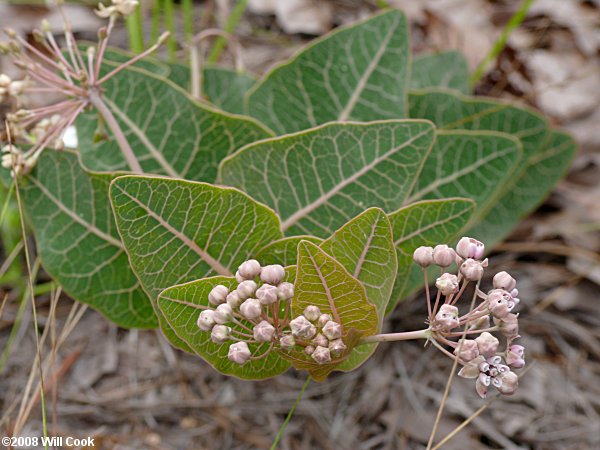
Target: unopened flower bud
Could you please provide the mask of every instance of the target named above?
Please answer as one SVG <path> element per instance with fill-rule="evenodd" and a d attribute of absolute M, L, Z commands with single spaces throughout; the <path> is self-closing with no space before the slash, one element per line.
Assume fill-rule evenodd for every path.
<path fill-rule="evenodd" d="M 326 323 L 332 320 L 332 319 L 331 315 L 327 314 L 321 314 L 318 319 L 317 321 L 317 325 L 322 328 L 323 327 L 324 327 Z"/>
<path fill-rule="evenodd" d="M 236 281 L 239 283 L 241 283 L 246 280 L 239 272 L 240 271 L 236 271 L 235 276 Z"/>
<path fill-rule="evenodd" d="M 460 271 L 464 278 L 469 281 L 479 281 L 483 277 L 484 269 L 487 265 L 487 259 L 484 261 L 485 263 L 477 261 L 473 259 L 467 259 L 462 263 L 460 267 Z"/>
<path fill-rule="evenodd" d="M 213 317 L 214 321 L 218 324 L 224 324 L 232 320 L 232 308 L 228 303 L 224 303 L 219 305 L 214 312 Z"/>
<path fill-rule="evenodd" d="M 456 259 L 456 254 L 454 250 L 450 248 L 446 245 L 437 245 L 433 251 L 433 262 L 437 265 L 441 267 L 447 267 L 451 265 Z"/>
<path fill-rule="evenodd" d="M 517 337 L 519 329 L 518 324 L 518 314 L 509 313 L 501 319 L 494 318 L 494 323 L 499 327 L 500 333 L 504 336 L 509 339 L 513 339 Z"/>
<path fill-rule="evenodd" d="M 415 263 L 422 267 L 427 267 L 433 263 L 433 247 L 421 246 L 416 249 L 413 254 L 413 259 Z"/>
<path fill-rule="evenodd" d="M 15 38 L 17 37 L 17 33 L 16 32 L 13 28 L 7 27 L 3 30 L 6 35 L 11 38 Z"/>
<path fill-rule="evenodd" d="M 346 349 L 347 348 L 342 339 L 337 339 L 329 342 L 329 348 L 330 352 L 333 357 L 337 357 L 341 355 Z"/>
<path fill-rule="evenodd" d="M 245 280 L 240 283 L 236 289 L 240 299 L 245 300 L 251 297 L 253 297 L 257 290 L 257 283 L 252 280 Z"/>
<path fill-rule="evenodd" d="M 505 270 L 496 274 L 493 278 L 493 284 L 494 288 L 498 289 L 502 289 L 506 291 L 511 292 L 516 286 L 516 280 L 509 274 Z"/>
<path fill-rule="evenodd" d="M 281 282 L 277 288 L 278 290 L 278 296 L 279 300 L 286 301 L 290 300 L 293 298 L 294 294 L 294 285 L 293 283 L 285 282 Z"/>
<path fill-rule="evenodd" d="M 273 304 L 278 301 L 278 288 L 269 284 L 263 284 L 256 292 L 256 296 L 262 304 L 267 305 Z"/>
<path fill-rule="evenodd" d="M 497 387 L 500 393 L 506 395 L 511 395 L 515 393 L 518 387 L 518 375 L 512 371 L 508 371 L 500 375 L 499 378 L 501 382 L 500 386 Z"/>
<path fill-rule="evenodd" d="M 246 261 L 240 265 L 238 269 L 238 273 L 247 280 L 252 280 L 259 276 L 261 271 L 261 267 L 259 262 L 253 259 Z"/>
<path fill-rule="evenodd" d="M 316 327 L 309 321 L 305 317 L 301 315 L 294 319 L 290 322 L 290 326 L 293 336 L 304 339 L 309 339 L 316 335 Z"/>
<path fill-rule="evenodd" d="M 198 319 L 197 324 L 200 329 L 204 331 L 210 331 L 215 324 L 214 317 L 213 318 L 214 312 L 213 310 L 203 310 L 200 314 Z"/>
<path fill-rule="evenodd" d="M 465 259 L 469 259 L 470 258 L 480 260 L 483 256 L 485 251 L 485 247 L 483 243 L 475 239 L 467 237 L 462 237 L 459 241 L 456 247 L 456 253 L 460 256 Z"/>
<path fill-rule="evenodd" d="M 9 85 L 8 92 L 10 96 L 17 97 L 23 94 L 24 93 L 27 86 L 27 82 L 24 80 L 16 80 L 18 81 L 14 81 Z"/>
<path fill-rule="evenodd" d="M 491 324 L 490 323 L 490 318 L 488 315 L 481 317 L 470 322 L 469 323 L 469 330 L 473 331 L 474 330 L 481 330 L 490 328 Z"/>
<path fill-rule="evenodd" d="M 494 289 L 488 293 L 489 309 L 493 316 L 497 318 L 502 318 L 507 316 L 512 308 L 509 302 L 512 302 L 512 298 L 509 293 L 501 289 Z"/>
<path fill-rule="evenodd" d="M 256 299 L 251 298 L 243 302 L 240 306 L 240 313 L 246 318 L 251 320 L 257 318 L 261 315 L 262 309 L 260 301 Z"/>
<path fill-rule="evenodd" d="M 449 273 L 443 273 L 436 281 L 436 286 L 440 291 L 444 295 L 450 295 L 458 292 L 459 288 L 459 282 L 457 276 Z"/>
<path fill-rule="evenodd" d="M 434 324 L 435 328 L 445 332 L 448 332 L 455 328 L 459 326 L 458 312 L 458 308 L 452 305 L 447 304 L 443 304 L 440 308 L 435 317 Z"/>
<path fill-rule="evenodd" d="M 232 328 L 222 325 L 218 324 L 213 327 L 211 333 L 211 339 L 214 343 L 219 344 L 226 342 L 229 338 L 230 333 Z"/>
<path fill-rule="evenodd" d="M 49 21 L 46 19 L 42 19 L 40 23 L 41 28 L 44 33 L 47 33 L 51 31 L 51 29 Z"/>
<path fill-rule="evenodd" d="M 479 356 L 479 351 L 477 341 L 469 339 L 462 340 L 462 346 L 459 342 L 459 346 L 455 349 L 454 354 L 464 361 L 468 362 L 473 360 Z M 460 353 L 458 351 L 460 347 Z"/>
<path fill-rule="evenodd" d="M 478 346 L 479 355 L 480 354 L 487 358 L 495 356 L 498 348 L 499 343 L 498 339 L 488 332 L 482 332 L 475 340 Z"/>
<path fill-rule="evenodd" d="M 331 362 L 331 356 L 329 348 L 320 346 L 317 346 L 311 356 L 318 364 L 326 364 Z"/>
<path fill-rule="evenodd" d="M 210 292 L 208 296 L 209 302 L 214 305 L 219 305 L 225 302 L 229 292 L 228 288 L 222 285 L 216 285 Z"/>
<path fill-rule="evenodd" d="M 4 74 L 0 74 L 0 87 L 5 89 L 8 88 L 8 87 L 12 81 L 10 77 L 7 75 L 3 73 Z"/>
<path fill-rule="evenodd" d="M 507 364 L 512 367 L 517 368 L 521 368 L 525 366 L 524 351 L 524 347 L 520 345 L 512 344 L 508 349 L 506 360 Z"/>
<path fill-rule="evenodd" d="M 233 362 L 242 365 L 250 359 L 251 355 L 250 351 L 248 347 L 247 343 L 242 341 L 243 342 L 238 342 L 230 345 L 228 353 L 228 359 Z"/>
<path fill-rule="evenodd" d="M 311 354 L 315 351 L 315 347 L 311 345 L 309 345 L 305 347 L 304 352 L 308 355 L 313 355 Z"/>
<path fill-rule="evenodd" d="M 260 342 L 270 342 L 275 332 L 275 328 L 267 321 L 263 320 L 258 325 L 254 326 L 253 331 L 254 339 Z"/>
<path fill-rule="evenodd" d="M 285 335 L 280 338 L 280 347 L 283 349 L 290 349 L 294 347 L 295 345 L 295 340 L 293 336 L 291 335 Z"/>
<path fill-rule="evenodd" d="M 322 332 L 329 340 L 333 340 L 341 338 L 342 334 L 342 325 L 332 320 L 330 320 L 322 327 Z"/>
<path fill-rule="evenodd" d="M 260 275 L 260 279 L 264 282 L 270 284 L 274 286 L 279 285 L 283 280 L 285 276 L 285 269 L 280 265 L 269 265 L 262 268 Z"/>
<path fill-rule="evenodd" d="M 316 321 L 320 317 L 321 313 L 318 307 L 314 305 L 310 305 L 305 308 L 303 315 L 310 321 Z"/>
<path fill-rule="evenodd" d="M 328 347 L 329 343 L 329 341 L 323 334 L 319 333 L 320 334 L 317 334 L 313 340 L 313 343 L 317 346 Z"/>
<path fill-rule="evenodd" d="M 227 295 L 226 300 L 227 304 L 233 309 L 235 309 L 239 307 L 242 302 L 242 300 L 239 295 L 237 291 L 233 291 Z"/>

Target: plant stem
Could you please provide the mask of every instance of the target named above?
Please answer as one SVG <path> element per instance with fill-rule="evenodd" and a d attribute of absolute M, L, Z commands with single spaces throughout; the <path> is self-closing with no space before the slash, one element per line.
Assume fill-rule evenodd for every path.
<path fill-rule="evenodd" d="M 310 381 L 310 377 L 307 378 L 304 384 L 286 418 L 279 430 L 279 431 L 270 449 L 271 450 L 276 450 L 279 443 L 287 426 L 291 420 L 295 411 L 295 410 L 301 399 Z"/>
<path fill-rule="evenodd" d="M 477 67 L 470 78 L 470 85 L 472 87 L 478 83 L 484 74 L 489 64 L 494 60 L 495 60 L 505 47 L 508 39 L 512 31 L 522 23 L 526 16 L 526 15 L 534 0 L 524 0 L 521 4 L 519 8 L 507 23 L 490 51 L 483 60 Z"/>
<path fill-rule="evenodd" d="M 137 173 L 144 173 L 136 157 L 113 114 L 100 97 L 97 92 L 93 91 L 89 93 L 89 101 L 98 111 L 101 115 L 112 132 L 114 137 L 118 144 L 132 172 Z"/>
<path fill-rule="evenodd" d="M 135 53 L 140 53 L 144 50 L 145 46 L 144 40 L 141 7 L 142 6 L 138 5 L 132 14 L 126 18 L 126 24 L 128 32 L 130 50 Z"/>
<path fill-rule="evenodd" d="M 224 27 L 224 31 L 227 33 L 232 34 L 240 20 L 247 6 L 248 0 L 238 0 L 228 18 Z M 218 61 L 221 54 L 226 43 L 225 39 L 221 37 L 218 37 L 215 42 L 211 51 L 207 59 L 207 64 L 214 64 Z"/>
<path fill-rule="evenodd" d="M 424 339 L 429 339 L 431 332 L 430 328 L 416 331 L 395 333 L 381 334 L 369 336 L 363 339 L 359 343 L 359 345 L 364 344 L 378 342 L 388 342 L 409 340 Z"/>

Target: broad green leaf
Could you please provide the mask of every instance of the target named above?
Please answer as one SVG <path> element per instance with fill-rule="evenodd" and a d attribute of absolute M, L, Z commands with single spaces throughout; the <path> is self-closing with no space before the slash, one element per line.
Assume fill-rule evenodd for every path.
<path fill-rule="evenodd" d="M 254 120 L 220 112 L 193 100 L 185 91 L 168 81 L 142 70 L 131 68 L 121 72 L 106 82 L 105 87 L 104 101 L 117 120 L 145 172 L 210 182 L 214 182 L 219 161 L 244 145 L 269 136 L 268 132 Z M 81 115 L 77 122 L 80 150 L 84 166 L 100 171 L 128 170 L 127 164 L 109 129 L 103 124 L 102 138 L 97 140 L 99 130 L 98 113 L 92 112 Z"/>
<path fill-rule="evenodd" d="M 156 308 L 156 299 L 161 291 L 172 286 L 216 275 L 231 276 L 242 262 L 248 259 L 268 243 L 282 237 L 279 220 L 273 212 L 236 189 L 215 187 L 209 184 L 157 177 L 133 176 L 122 176 L 111 183 L 110 196 L 119 232 L 128 255 L 131 266 L 152 301 L 165 335 L 178 347 L 189 350 L 188 346 L 174 333 Z"/>
<path fill-rule="evenodd" d="M 262 265 L 279 264 L 284 266 L 295 265 L 296 263 L 298 245 L 300 241 L 305 240 L 319 245 L 323 240 L 320 238 L 304 235 L 306 236 L 296 236 L 283 238 L 270 243 L 258 252 L 255 257 Z"/>
<path fill-rule="evenodd" d="M 91 306 L 119 325 L 125 327 L 153 328 L 157 326 L 157 320 L 150 302 L 131 269 L 125 251 L 118 235 L 108 198 L 109 184 L 116 175 L 88 173 L 82 169 L 75 154 L 67 151 L 59 152 L 47 150 L 40 157 L 34 170 L 20 184 L 23 202 L 33 229 L 39 255 L 47 272 L 62 285 L 65 291 L 75 299 Z"/>
<path fill-rule="evenodd" d="M 201 97 L 223 111 L 235 114 L 245 114 L 245 96 L 248 90 L 256 83 L 256 79 L 244 72 L 232 70 L 217 66 L 208 66 L 203 69 Z M 189 66 L 178 63 L 167 63 L 170 70 L 168 79 L 188 92 L 191 92 L 191 72 Z"/>
<path fill-rule="evenodd" d="M 216 344 L 211 341 L 209 332 L 201 331 L 197 326 L 196 322 L 201 311 L 210 307 L 208 300 L 208 294 L 213 287 L 219 284 L 226 286 L 231 290 L 237 286 L 236 278 L 222 277 L 212 277 L 172 287 L 162 292 L 159 297 L 158 302 L 159 307 L 167 322 L 175 332 L 189 347 L 196 354 L 208 362 L 219 372 L 245 379 L 257 380 L 271 377 L 285 372 L 291 364 L 282 358 L 278 352 L 270 350 L 269 344 L 248 344 L 253 356 L 259 356 L 268 352 L 264 358 L 249 361 L 242 366 L 229 361 L 227 357 L 229 346 L 232 342 L 221 344 Z M 234 322 L 227 323 L 235 332 L 247 333 L 253 328 L 253 324 L 239 317 L 239 322 L 243 324 L 245 328 Z"/>
<path fill-rule="evenodd" d="M 475 206 L 473 201 L 467 199 L 453 198 L 455 199 L 426 200 L 404 207 L 389 215 L 398 259 L 398 274 L 387 312 L 392 311 L 398 302 L 424 282 L 420 268 L 413 264 L 412 255 L 415 249 L 420 246 L 434 246 L 438 244 L 453 244 L 459 234 L 468 223 Z"/>
<path fill-rule="evenodd" d="M 518 139 L 508 134 L 488 131 L 452 130 L 438 132 L 436 141 L 419 176 L 417 184 L 405 204 L 425 199 L 436 199 L 454 197 L 462 197 L 472 199 L 476 204 L 476 211 L 470 220 L 474 221 L 481 217 L 495 205 L 498 199 L 505 191 L 505 185 L 511 182 L 513 174 L 517 169 L 522 157 L 522 145 Z"/>
<path fill-rule="evenodd" d="M 321 249 L 334 258 L 355 278 L 361 282 L 365 288 L 368 300 L 375 306 L 378 318 L 377 332 L 381 331 L 386 308 L 390 298 L 397 273 L 397 260 L 390 222 L 384 212 L 377 208 L 371 208 L 346 224 L 320 245 Z M 351 371 L 366 361 L 376 349 L 377 343 L 358 346 L 337 369 L 345 371 Z"/>
<path fill-rule="evenodd" d="M 399 11 L 395 10 L 380 14 L 354 25 L 338 29 L 306 47 L 290 60 L 278 66 L 266 74 L 248 93 L 248 112 L 279 134 L 299 131 L 332 121 L 369 121 L 381 119 L 399 119 L 407 116 L 406 96 L 410 74 L 410 54 L 407 22 L 405 16 Z"/>
<path fill-rule="evenodd" d="M 565 176 L 577 150 L 577 144 L 569 134 L 559 131 L 552 131 L 549 137 L 544 144 L 542 150 L 534 155 L 528 162 L 526 168 L 522 172 L 515 185 L 490 212 L 470 233 L 483 239 L 487 242 L 497 242 L 497 236 L 503 236 L 530 212 L 537 207 L 550 192 L 559 180 Z"/>
<path fill-rule="evenodd" d="M 432 120 L 440 128 L 447 129 L 493 130 L 510 134 L 520 139 L 523 146 L 523 159 L 505 186 L 505 194 L 499 198 L 497 205 L 482 220 L 488 223 L 494 223 L 498 225 L 491 233 L 483 226 L 476 226 L 469 234 L 483 240 L 490 246 L 504 238 L 510 231 L 513 225 L 543 199 L 550 187 L 550 183 L 539 189 L 536 196 L 524 196 L 519 194 L 523 189 L 524 184 L 528 183 L 528 171 L 535 172 L 530 170 L 533 161 L 543 153 L 550 132 L 546 120 L 540 115 L 528 109 L 497 100 L 483 99 L 463 96 L 448 90 L 438 89 L 411 92 L 409 99 L 411 116 Z M 564 174 L 568 158 L 563 162 L 564 166 L 555 168 L 555 174 Z M 543 184 L 547 181 L 540 178 L 535 181 Z"/>
<path fill-rule="evenodd" d="M 470 90 L 469 85 L 469 71 L 467 61 L 463 54 L 457 51 L 449 51 L 435 54 L 418 55 L 413 61 L 410 85 L 410 89 L 419 89 L 441 87 L 452 89 L 468 94 Z"/>
<path fill-rule="evenodd" d="M 352 123 L 333 123 L 303 132 L 266 140 L 247 146 L 222 162 L 218 178 L 225 184 L 238 187 L 259 201 L 272 207 L 282 219 L 282 229 L 286 235 L 311 235 L 326 238 L 350 219 L 372 206 L 380 207 L 389 212 L 400 208 L 413 187 L 434 140 L 434 129 L 428 121 L 401 120 L 373 122 L 368 124 Z"/>
<path fill-rule="evenodd" d="M 248 74 L 219 67 L 206 67 L 204 70 L 202 93 L 210 103 L 225 111 L 236 114 L 245 114 L 245 95 L 256 82 L 256 80 Z"/>
<path fill-rule="evenodd" d="M 298 350 L 279 350 L 283 357 L 290 360 L 297 369 L 306 369 L 315 380 L 323 381 L 331 371 L 336 369 L 337 365 L 345 359 L 357 342 L 357 338 L 377 333 L 378 318 L 375 306 L 369 302 L 363 285 L 355 278 L 338 262 L 314 244 L 307 241 L 301 241 L 298 246 L 298 262 L 295 286 L 295 293 L 292 303 L 293 316 L 298 316 L 308 305 L 316 305 L 322 313 L 330 314 L 343 327 L 342 338 L 347 346 L 346 352 L 336 360 L 329 364 L 318 364 L 309 356 Z"/>

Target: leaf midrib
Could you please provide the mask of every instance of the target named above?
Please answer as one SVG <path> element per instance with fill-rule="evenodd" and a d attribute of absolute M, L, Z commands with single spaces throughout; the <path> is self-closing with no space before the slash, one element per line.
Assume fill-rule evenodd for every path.
<path fill-rule="evenodd" d="M 445 216 L 444 220 L 440 221 L 431 222 L 426 226 L 418 229 L 407 235 L 402 237 L 394 242 L 394 246 L 396 247 L 406 241 L 416 236 L 437 226 L 445 223 L 450 222 L 466 213 L 468 213 L 469 209 L 466 209 L 454 214 L 449 216 Z"/>
<path fill-rule="evenodd" d="M 425 188 L 412 194 L 404 203 L 406 205 L 410 204 L 421 199 L 426 195 L 434 191 L 441 186 L 452 183 L 462 176 L 475 171 L 480 167 L 492 160 L 506 156 L 507 154 L 514 153 L 514 148 L 508 147 L 502 151 L 490 154 L 482 158 L 477 159 L 475 163 L 464 167 L 459 170 L 453 172 L 449 175 L 442 178 L 438 178 L 433 182 L 431 183 Z"/>
<path fill-rule="evenodd" d="M 301 208 L 294 213 L 282 222 L 281 227 L 282 231 L 285 231 L 297 223 L 313 211 L 327 202 L 331 198 L 340 192 L 344 188 L 355 181 L 380 163 L 385 160 L 391 155 L 409 146 L 418 139 L 432 131 L 429 127 L 398 146 L 391 149 L 382 155 L 376 158 L 371 162 L 347 178 L 341 181 L 326 193 L 314 201 Z M 428 156 L 423 155 L 422 162 Z"/>
<path fill-rule="evenodd" d="M 29 177 L 30 181 L 49 199 L 64 213 L 68 215 L 73 220 L 85 228 L 91 233 L 102 239 L 112 245 L 124 251 L 124 246 L 120 241 L 99 229 L 94 225 L 85 220 L 65 205 L 57 198 L 41 183 L 35 177 Z"/>
<path fill-rule="evenodd" d="M 104 98 L 104 100 L 112 111 L 123 121 L 142 143 L 146 148 L 150 154 L 162 168 L 168 176 L 177 178 L 181 176 L 168 162 L 161 153 L 148 138 L 143 130 L 142 130 L 113 102 L 107 98 Z"/>
<path fill-rule="evenodd" d="M 197 244 L 184 234 L 175 228 L 164 219 L 153 211 L 146 205 L 123 189 L 122 187 L 115 185 L 118 189 L 132 201 L 143 209 L 163 227 L 181 241 L 189 248 L 195 252 L 198 256 L 210 266 L 213 271 L 220 275 L 227 276 L 233 276 L 233 274 L 224 266 L 207 252 L 198 246 Z"/>
<path fill-rule="evenodd" d="M 377 66 L 384 54 L 390 41 L 396 30 L 397 24 L 396 18 L 394 18 L 394 22 L 391 26 L 380 47 L 376 52 L 375 56 L 369 64 L 356 86 L 344 109 L 340 113 L 338 117 L 338 121 L 347 121 L 366 86 L 368 80 Z"/>

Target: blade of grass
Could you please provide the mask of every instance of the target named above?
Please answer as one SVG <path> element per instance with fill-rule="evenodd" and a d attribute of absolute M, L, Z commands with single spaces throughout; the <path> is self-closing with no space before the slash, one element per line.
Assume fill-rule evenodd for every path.
<path fill-rule="evenodd" d="M 181 8 L 183 19 L 183 25 L 184 39 L 186 43 L 189 43 L 194 34 L 193 2 L 192 0 L 181 0 Z"/>
<path fill-rule="evenodd" d="M 160 31 L 161 15 L 161 11 L 163 7 L 163 0 L 154 0 L 152 5 L 151 16 L 151 23 L 150 42 L 156 42 L 158 39 Z"/>
<path fill-rule="evenodd" d="M 165 24 L 166 30 L 170 32 L 167 42 L 168 57 L 170 62 L 175 62 L 176 60 L 177 44 L 176 40 L 175 19 L 175 13 L 174 0 L 164 0 L 164 10 Z"/>
<path fill-rule="evenodd" d="M 126 25 L 128 33 L 130 50 L 135 53 L 141 53 L 145 48 L 143 29 L 143 23 L 142 18 L 141 5 L 138 5 L 135 9 L 133 13 L 129 15 L 126 19 Z"/>
<path fill-rule="evenodd" d="M 270 449 L 271 450 L 276 450 L 279 443 L 284 433 L 287 426 L 291 420 L 297 406 L 302 398 L 305 391 L 310 382 L 310 377 L 307 378 L 285 420 L 280 428 L 276 437 Z"/>
<path fill-rule="evenodd" d="M 236 3 L 225 24 L 224 29 L 225 33 L 233 34 L 233 32 L 237 26 L 247 6 L 248 0 L 238 0 Z M 215 41 L 207 60 L 208 64 L 215 64 L 218 60 L 225 46 L 226 42 L 225 38 L 219 37 Z"/>
<path fill-rule="evenodd" d="M 24 218 L 25 217 L 20 195 L 18 181 L 18 175 L 15 178 L 15 190 L 20 219 L 21 229 L 24 246 L 25 257 L 28 277 L 28 284 L 30 293 L 36 342 L 36 349 L 39 371 L 41 391 L 41 408 L 42 414 L 43 436 L 47 442 L 48 434 L 44 388 L 44 376 L 42 362 L 37 315 L 34 292 L 34 285 L 32 269 L 27 242 L 27 236 Z M 47 443 L 43 446 L 48 449 Z M 8 129 L 8 124 L 6 128 Z"/>
<path fill-rule="evenodd" d="M 470 78 L 470 84 L 472 88 L 481 79 L 490 63 L 495 60 L 505 47 L 508 39 L 513 30 L 519 26 L 523 21 L 534 0 L 524 0 L 518 9 L 505 26 L 499 37 L 495 42 L 492 48 L 481 63 L 477 67 Z"/>

